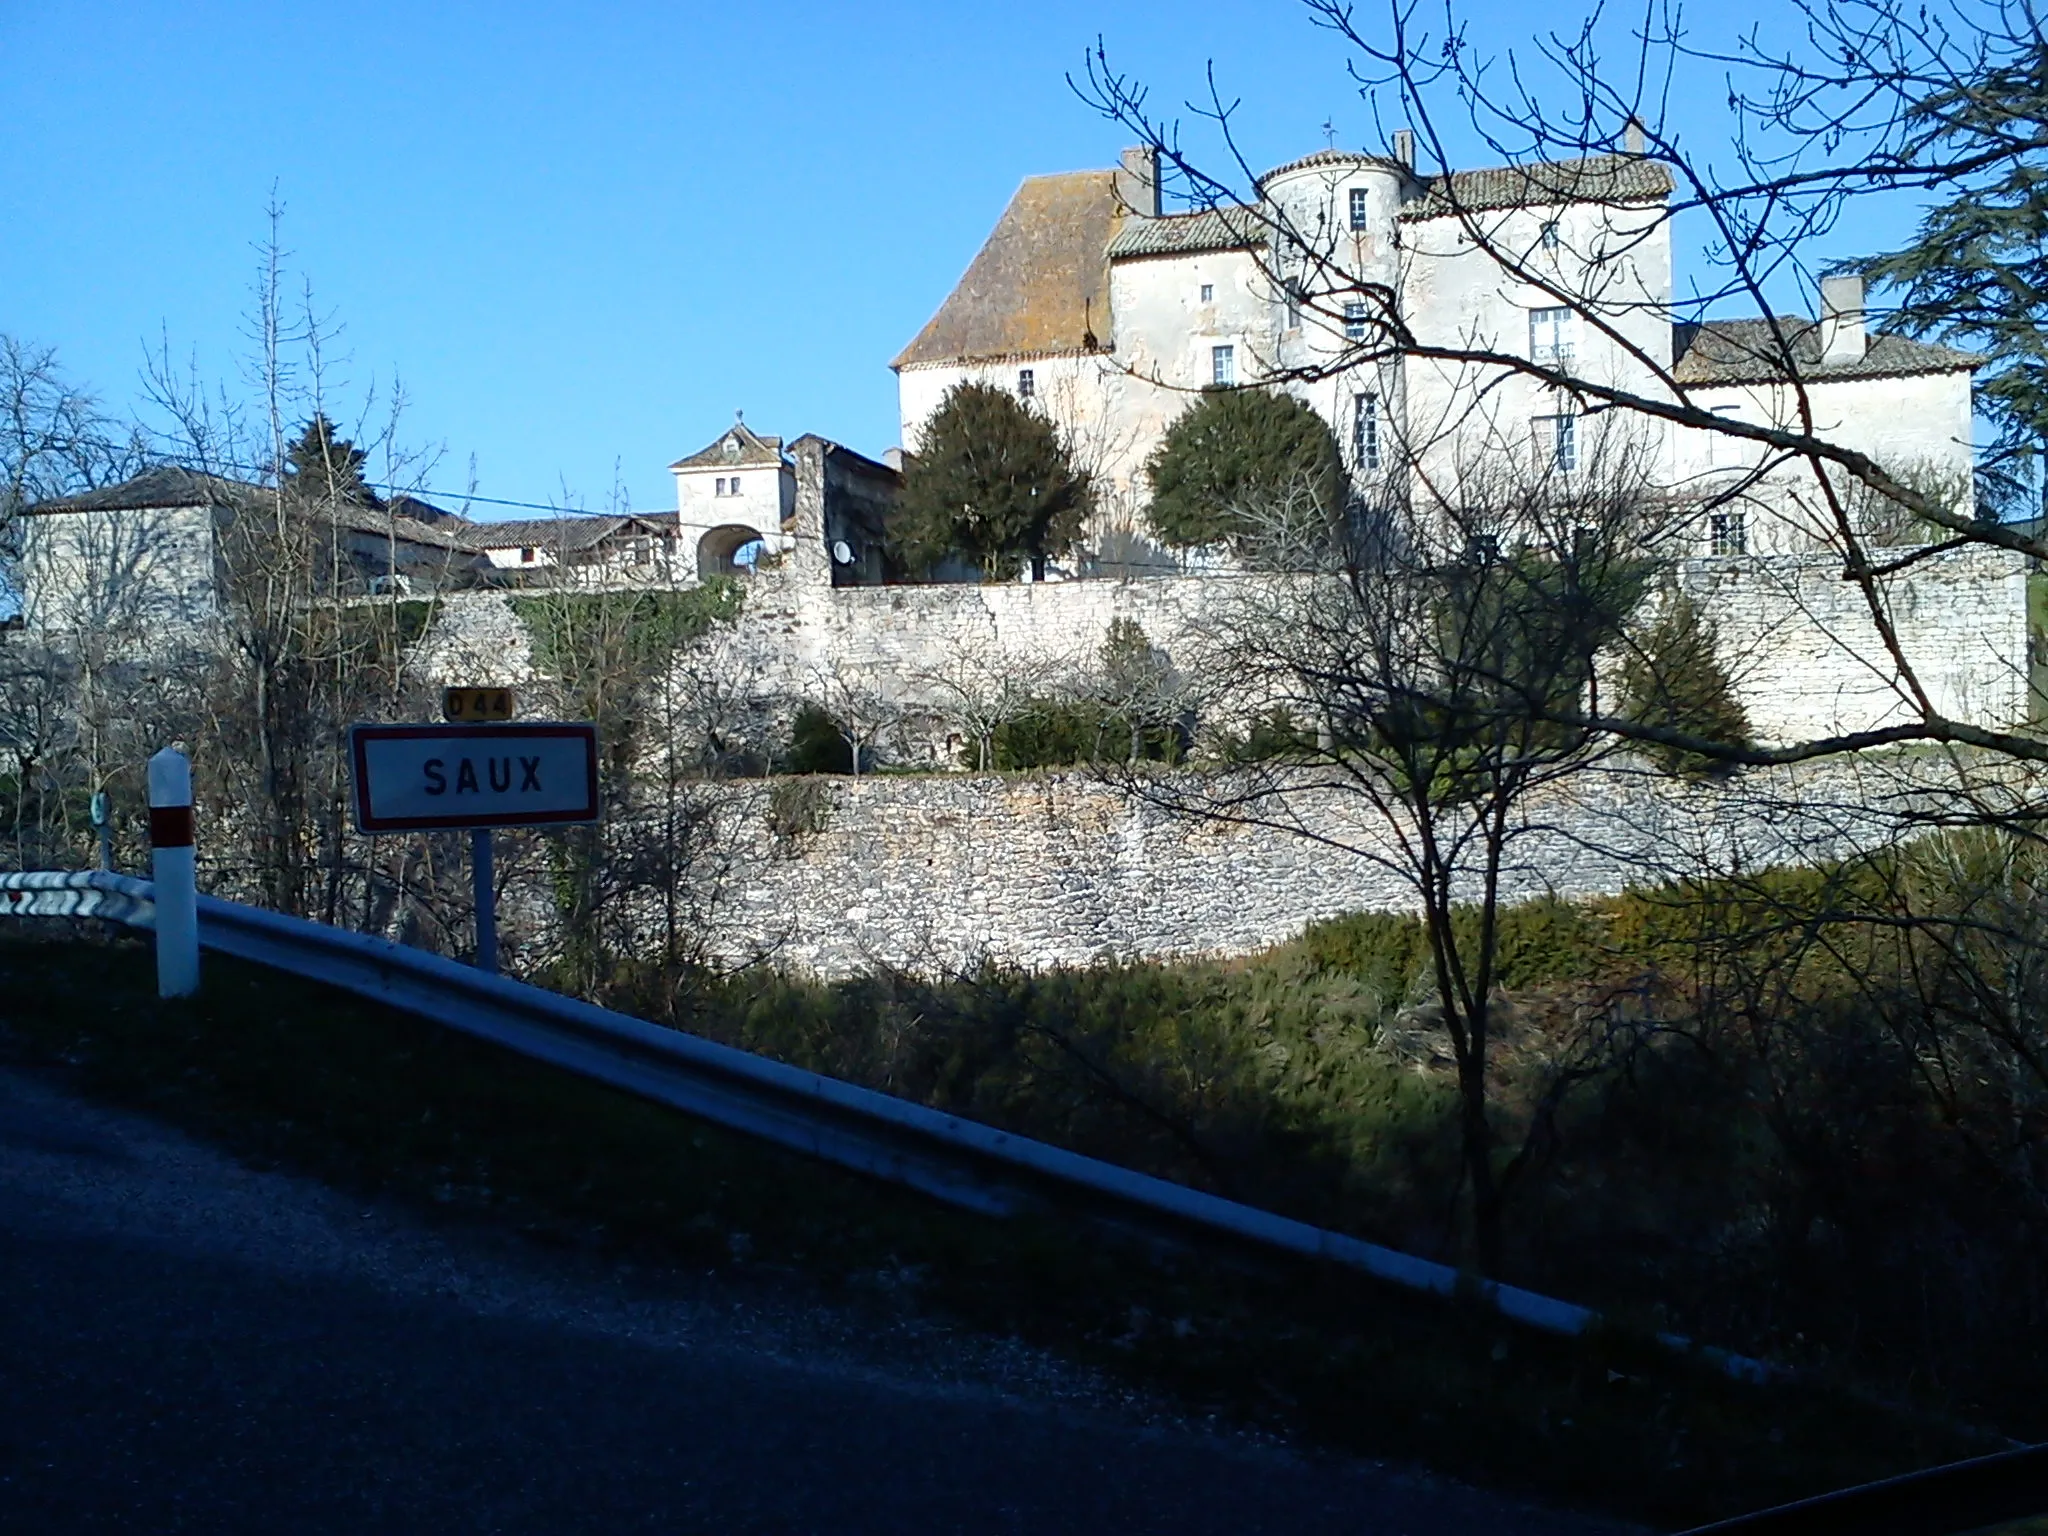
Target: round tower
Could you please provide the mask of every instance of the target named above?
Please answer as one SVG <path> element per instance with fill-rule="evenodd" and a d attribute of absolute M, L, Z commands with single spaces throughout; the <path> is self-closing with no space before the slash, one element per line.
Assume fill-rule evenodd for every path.
<path fill-rule="evenodd" d="M 1397 215 L 1421 191 L 1412 168 L 1401 159 L 1328 148 L 1273 169 L 1260 178 L 1258 188 L 1271 233 L 1271 272 L 1281 288 L 1279 358 L 1284 366 L 1323 370 L 1337 359 L 1384 336 L 1388 305 L 1399 303 L 1402 287 Z M 1330 373 L 1303 388 L 1304 397 L 1328 420 L 1356 477 L 1365 478 L 1385 471 L 1404 414 L 1399 359 L 1390 358 Z"/>

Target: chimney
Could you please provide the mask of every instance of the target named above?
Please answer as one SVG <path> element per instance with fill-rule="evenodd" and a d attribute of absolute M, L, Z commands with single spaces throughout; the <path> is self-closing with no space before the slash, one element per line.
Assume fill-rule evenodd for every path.
<path fill-rule="evenodd" d="M 1122 152 L 1120 165 L 1115 174 L 1115 190 L 1121 210 L 1134 218 L 1155 219 L 1161 216 L 1161 200 L 1158 145 L 1147 144 L 1127 148 Z"/>
<path fill-rule="evenodd" d="M 1393 158 L 1412 173 L 1415 165 L 1415 139 L 1413 131 L 1408 129 L 1395 130 L 1392 136 Z"/>
<path fill-rule="evenodd" d="M 1624 153 L 1633 157 L 1640 157 L 1646 155 L 1646 134 L 1640 119 L 1632 115 L 1627 119 L 1624 129 L 1623 141 Z"/>
<path fill-rule="evenodd" d="M 901 473 L 904 467 L 905 451 L 899 446 L 892 446 L 884 451 L 883 460 L 887 467 Z"/>
<path fill-rule="evenodd" d="M 1859 361 L 1866 353 L 1865 304 L 1864 279 L 1859 275 L 1842 275 L 1821 279 L 1821 325 L 1822 361 L 1826 363 Z"/>

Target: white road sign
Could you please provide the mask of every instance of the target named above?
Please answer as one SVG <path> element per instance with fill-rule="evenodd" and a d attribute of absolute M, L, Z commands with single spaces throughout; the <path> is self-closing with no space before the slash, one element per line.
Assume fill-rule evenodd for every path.
<path fill-rule="evenodd" d="M 598 820 L 596 730 L 592 724 L 525 722 L 469 725 L 357 725 L 349 733 L 357 825 L 365 833 L 580 823 Z"/>

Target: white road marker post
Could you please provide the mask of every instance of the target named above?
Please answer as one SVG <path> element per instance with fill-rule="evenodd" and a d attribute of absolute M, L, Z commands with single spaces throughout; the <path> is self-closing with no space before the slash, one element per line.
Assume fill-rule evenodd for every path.
<path fill-rule="evenodd" d="M 148 782 L 159 996 L 166 998 L 193 996 L 199 987 L 199 957 L 191 770 L 188 758 L 174 748 L 163 748 L 148 761 Z"/>

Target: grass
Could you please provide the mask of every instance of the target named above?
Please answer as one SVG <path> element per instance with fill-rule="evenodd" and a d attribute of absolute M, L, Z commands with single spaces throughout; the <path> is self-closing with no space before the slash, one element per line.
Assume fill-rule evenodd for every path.
<path fill-rule="evenodd" d="M 796 1265 L 826 1291 L 857 1299 L 878 1274 L 915 1277 L 916 1304 L 961 1325 L 1025 1338 L 1207 1411 L 1285 1431 L 1334 1449 L 1421 1462 L 1453 1476 L 1664 1524 L 1682 1525 L 1993 1448 L 1978 1438 L 1811 1388 L 1740 1388 L 1618 1337 L 1571 1344 L 1513 1330 L 1490 1318 L 1320 1267 L 1159 1248 L 1044 1219 L 990 1222 L 745 1139 L 526 1061 L 425 1022 L 253 966 L 208 957 L 205 991 L 192 1003 L 159 1003 L 146 947 L 0 937 L 0 1052 L 67 1073 L 84 1091 L 155 1114 L 260 1166 L 282 1167 L 460 1219 L 510 1225 L 543 1243 L 590 1245 L 652 1263 Z"/>

